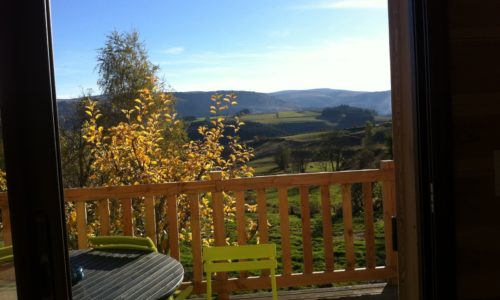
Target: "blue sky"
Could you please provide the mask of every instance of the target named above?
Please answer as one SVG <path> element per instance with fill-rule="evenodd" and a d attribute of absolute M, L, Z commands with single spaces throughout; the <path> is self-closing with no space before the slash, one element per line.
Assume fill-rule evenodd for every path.
<path fill-rule="evenodd" d="M 96 83 L 98 76 L 95 68 L 97 49 L 103 46 L 107 35 L 113 30 L 124 31 L 137 30 L 145 44 L 152 62 L 161 66 L 160 74 L 176 91 L 211 90 L 229 89 L 268 92 L 290 89 L 330 88 L 373 91 L 390 89 L 387 0 L 117 0 L 52 0 L 52 19 L 57 98 L 78 97 L 82 91 L 91 88 L 96 95 L 100 93 Z"/>

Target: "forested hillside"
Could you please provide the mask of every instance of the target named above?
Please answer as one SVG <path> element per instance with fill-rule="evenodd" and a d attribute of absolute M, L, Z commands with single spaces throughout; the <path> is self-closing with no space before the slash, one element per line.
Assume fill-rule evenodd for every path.
<path fill-rule="evenodd" d="M 177 111 L 181 117 L 205 117 L 210 115 L 209 110 L 210 103 L 208 100 L 214 94 L 219 93 L 226 94 L 232 92 L 236 94 L 238 98 L 238 105 L 230 109 L 228 113 L 235 114 L 239 111 L 247 110 L 251 113 L 268 113 L 303 110 L 320 110 L 327 107 L 333 107 L 341 105 L 347 105 L 372 110 L 380 115 L 387 116 L 391 114 L 391 96 L 390 91 L 376 92 L 363 92 L 328 89 L 314 89 L 310 90 L 302 90 L 284 91 L 272 93 L 263 93 L 247 91 L 209 91 L 179 92 L 173 93 L 177 99 L 175 106 Z M 72 103 L 79 99 L 58 99 L 59 114 L 63 116 L 72 113 Z M 96 96 L 102 101 L 107 97 L 101 96 Z"/>

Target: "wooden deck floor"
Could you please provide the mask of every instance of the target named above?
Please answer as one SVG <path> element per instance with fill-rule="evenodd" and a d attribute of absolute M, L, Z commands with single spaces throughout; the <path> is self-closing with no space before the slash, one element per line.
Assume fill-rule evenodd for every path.
<path fill-rule="evenodd" d="M 329 299 L 344 300 L 397 300 L 397 287 L 389 286 L 385 283 L 379 283 L 377 284 L 368 284 L 351 286 L 327 288 L 309 289 L 290 291 L 279 291 L 278 296 L 279 300 L 296 300 L 300 299 L 315 300 L 325 300 Z M 235 295 L 230 297 L 230 299 L 247 300 L 256 300 L 271 299 L 271 293 L 253 293 L 255 294 Z M 206 298 L 195 298 L 200 300 Z"/>

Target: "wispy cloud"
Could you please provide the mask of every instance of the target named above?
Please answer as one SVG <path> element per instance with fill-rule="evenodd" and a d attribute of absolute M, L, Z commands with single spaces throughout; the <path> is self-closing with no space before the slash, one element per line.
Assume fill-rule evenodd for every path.
<path fill-rule="evenodd" d="M 325 1 L 312 1 L 306 4 L 292 7 L 295 9 L 362 9 L 387 8 L 387 0 L 327 0 Z"/>
<path fill-rule="evenodd" d="M 167 69 L 171 66 L 196 67 L 205 66 L 207 65 L 212 66 L 218 66 L 222 64 L 228 64 L 228 62 L 240 64 L 242 62 L 251 62 L 257 60 L 261 60 L 269 56 L 271 54 L 264 52 L 252 52 L 248 51 L 236 52 L 223 52 L 205 51 L 201 51 L 203 52 L 194 53 L 188 56 L 184 56 L 182 59 L 172 58 L 165 58 L 156 62 L 163 66 Z"/>
<path fill-rule="evenodd" d="M 268 92 L 293 88 L 301 89 L 325 87 L 344 89 L 373 91 L 390 89 L 389 52 L 389 43 L 386 37 L 365 39 L 326 40 L 320 44 L 297 47 L 288 47 L 265 49 L 255 52 L 203 52 L 190 55 L 183 60 L 160 63 L 166 77 L 175 89 L 179 91 L 200 90 L 218 90 L 223 89 L 250 90 Z"/>
<path fill-rule="evenodd" d="M 164 54 L 173 55 L 177 55 L 183 53 L 185 51 L 184 47 L 171 47 L 173 48 L 169 48 L 163 51 Z"/>

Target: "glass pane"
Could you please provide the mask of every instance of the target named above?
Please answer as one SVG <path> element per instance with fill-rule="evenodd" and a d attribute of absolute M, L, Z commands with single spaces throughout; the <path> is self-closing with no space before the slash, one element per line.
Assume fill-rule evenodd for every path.
<path fill-rule="evenodd" d="M 184 281 L 200 281 L 200 246 L 270 243 L 278 244 L 278 271 L 303 274 L 361 268 L 387 267 L 384 218 L 382 185 L 384 160 L 392 160 L 392 121 L 387 3 L 383 1 L 303 1 L 277 0 L 196 2 L 192 1 L 92 1 L 70 3 L 60 0 L 53 0 L 53 14 L 55 65 L 64 184 L 66 189 L 66 213 L 70 253 L 93 246 L 88 240 L 103 235 L 150 237 L 160 253 L 177 258 L 185 268 Z M 307 173 L 317 180 L 301 186 L 299 173 Z M 378 169 L 368 183 L 360 169 Z M 236 183 L 238 178 L 248 178 L 243 188 Z M 348 277 L 334 283 L 344 284 L 355 281 Z M 177 188 L 157 187 L 165 182 Z M 356 183 L 348 178 L 360 176 Z M 220 186 L 228 187 L 221 193 Z"/>

